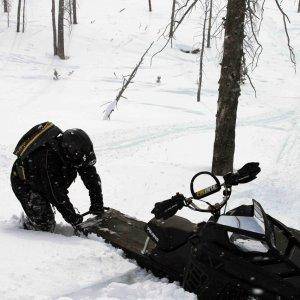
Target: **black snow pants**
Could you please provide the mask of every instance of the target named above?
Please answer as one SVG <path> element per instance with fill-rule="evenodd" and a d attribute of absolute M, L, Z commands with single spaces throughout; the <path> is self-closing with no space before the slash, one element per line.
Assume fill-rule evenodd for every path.
<path fill-rule="evenodd" d="M 29 185 L 24 181 L 20 179 L 16 170 L 15 165 L 12 170 L 11 177 L 11 182 L 13 191 L 20 202 L 23 208 L 26 215 L 24 222 L 24 228 L 27 229 L 42 231 L 48 231 L 53 232 L 55 227 L 55 219 L 53 211 L 50 202 L 37 192 L 33 191 Z"/>

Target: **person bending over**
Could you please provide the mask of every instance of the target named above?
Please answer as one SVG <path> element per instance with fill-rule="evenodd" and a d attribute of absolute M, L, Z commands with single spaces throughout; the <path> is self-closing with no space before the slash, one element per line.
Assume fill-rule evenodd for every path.
<path fill-rule="evenodd" d="M 66 221 L 74 227 L 83 221 L 82 216 L 75 212 L 74 208 L 68 196 L 68 189 L 78 174 L 79 174 L 86 188 L 88 189 L 90 198 L 90 213 L 101 215 L 103 212 L 103 198 L 102 194 L 101 181 L 95 167 L 96 157 L 93 149 L 93 145 L 88 135 L 82 129 L 69 129 L 63 132 L 53 124 L 49 122 L 45 122 L 34 127 L 23 136 L 16 147 L 14 154 L 18 157 L 13 165 L 11 175 L 11 183 L 13 191 L 20 202 L 26 215 L 24 219 L 24 228 L 29 229 L 53 232 L 55 227 L 55 219 L 52 206 L 56 207 Z"/>

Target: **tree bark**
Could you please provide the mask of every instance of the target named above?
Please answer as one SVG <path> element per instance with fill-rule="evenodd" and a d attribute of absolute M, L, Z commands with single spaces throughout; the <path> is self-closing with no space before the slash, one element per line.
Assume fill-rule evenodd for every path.
<path fill-rule="evenodd" d="M 24 0 L 23 1 L 23 5 L 22 20 L 22 33 L 26 32 L 25 31 L 25 5 L 26 1 Z"/>
<path fill-rule="evenodd" d="M 209 15 L 208 25 L 207 40 L 207 48 L 210 48 L 211 44 L 211 35 L 212 19 L 212 14 L 213 0 L 210 0 Z"/>
<path fill-rule="evenodd" d="M 8 11 L 8 5 L 7 1 L 9 0 L 3 0 L 4 13 L 7 13 Z"/>
<path fill-rule="evenodd" d="M 21 0 L 18 0 L 17 16 L 17 32 L 20 32 L 20 23 L 21 7 Z"/>
<path fill-rule="evenodd" d="M 73 7 L 73 24 L 78 24 L 77 19 L 77 4 L 76 0 L 73 0 L 72 9 Z"/>
<path fill-rule="evenodd" d="M 149 8 L 149 12 L 152 12 L 152 5 L 151 0 L 148 0 Z"/>
<path fill-rule="evenodd" d="M 203 70 L 203 62 L 205 46 L 205 41 L 206 29 L 208 10 L 208 0 L 205 0 L 205 11 L 204 22 L 202 30 L 202 42 L 200 50 L 199 69 L 199 78 L 197 96 L 197 102 L 200 102 L 202 86 Z"/>
<path fill-rule="evenodd" d="M 70 26 L 69 24 L 70 28 L 73 23 L 72 20 L 72 0 L 68 0 L 68 5 L 69 7 L 68 12 L 69 16 L 69 20 Z"/>
<path fill-rule="evenodd" d="M 227 9 L 227 14 L 225 24 L 225 31 L 223 57 L 221 67 L 221 74 L 219 82 L 219 87 L 218 108 L 216 118 L 216 126 L 214 148 L 212 170 L 216 175 L 222 175 L 233 170 L 233 163 L 235 147 L 235 134 L 236 118 L 238 103 L 238 99 L 240 95 L 241 65 L 242 65 L 244 33 L 246 6 L 246 0 L 228 0 Z"/>
<path fill-rule="evenodd" d="M 58 21 L 58 35 L 57 52 L 58 56 L 62 59 L 65 59 L 64 44 L 64 0 L 59 0 L 59 4 Z"/>
<path fill-rule="evenodd" d="M 172 40 L 174 36 L 174 29 L 175 21 L 174 23 L 175 14 L 175 10 L 176 0 L 173 0 L 172 9 L 171 17 L 170 28 L 169 37 L 171 41 L 171 48 L 172 46 Z"/>
<path fill-rule="evenodd" d="M 52 20 L 53 39 L 53 47 L 54 55 L 57 55 L 57 35 L 56 20 L 55 11 L 56 13 L 55 6 L 55 0 L 52 0 L 52 6 L 51 10 Z"/>
<path fill-rule="evenodd" d="M 7 27 L 11 26 L 10 25 L 10 9 L 8 6 L 7 17 Z"/>

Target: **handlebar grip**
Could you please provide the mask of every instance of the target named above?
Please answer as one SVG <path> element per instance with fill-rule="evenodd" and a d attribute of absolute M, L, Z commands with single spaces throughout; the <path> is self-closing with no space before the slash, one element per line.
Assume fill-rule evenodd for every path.
<path fill-rule="evenodd" d="M 170 199 L 159 202 L 156 203 L 155 206 L 151 212 L 152 213 L 154 214 L 156 219 L 167 219 L 171 217 L 177 213 L 177 211 L 183 208 L 185 201 L 185 197 L 181 194 L 178 193 Z"/>

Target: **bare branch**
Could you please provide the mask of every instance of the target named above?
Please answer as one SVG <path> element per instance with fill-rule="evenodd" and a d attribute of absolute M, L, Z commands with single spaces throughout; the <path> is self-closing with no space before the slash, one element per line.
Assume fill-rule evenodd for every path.
<path fill-rule="evenodd" d="M 123 96 L 123 94 L 129 85 L 132 81 L 136 74 L 144 59 L 144 58 L 154 43 L 153 41 L 143 54 L 140 59 L 138 63 L 133 70 L 129 76 L 128 77 L 130 78 L 126 79 L 123 75 L 123 83 L 121 88 L 119 92 L 114 101 L 110 102 L 108 106 L 104 112 L 104 115 L 103 119 L 105 120 L 109 120 L 112 113 L 115 109 L 119 100 L 122 98 L 127 98 Z"/>
<path fill-rule="evenodd" d="M 252 2 L 251 0 L 247 0 L 247 11 L 249 15 L 250 30 L 252 35 L 248 38 L 250 39 L 253 37 L 255 42 L 257 46 L 254 52 L 253 58 L 251 63 L 252 65 L 252 70 L 256 68 L 258 64 L 259 58 L 263 50 L 263 48 L 257 37 L 257 35 L 259 32 L 259 30 L 256 30 L 255 27 L 253 17 L 260 19 L 255 13 L 254 9 L 251 7 L 251 3 L 253 3 L 254 7 L 255 7 L 256 2 Z"/>
<path fill-rule="evenodd" d="M 161 49 L 153 54 L 151 58 L 151 63 L 152 65 L 153 58 L 158 54 L 162 52 L 167 46 L 174 36 L 175 33 L 178 28 L 188 14 L 196 4 L 199 1 L 197 0 L 193 0 L 192 4 L 190 5 L 179 20 L 175 20 L 175 16 L 174 19 L 174 24 L 173 28 L 171 23 L 170 23 L 167 25 L 159 39 L 163 36 L 169 26 L 170 26 L 170 33 L 172 32 L 172 35 L 169 34 L 169 36 L 164 45 Z M 186 6 L 189 2 L 189 0 L 183 5 Z M 179 11 L 180 9 L 180 8 L 176 10 Z M 171 30 L 172 27 L 172 31 Z"/>
<path fill-rule="evenodd" d="M 290 20 L 289 18 L 283 10 L 281 6 L 278 1 L 279 0 L 275 0 L 275 2 L 278 8 L 282 15 L 284 26 L 286 36 L 287 40 L 287 43 L 289 51 L 290 57 L 290 61 L 291 61 L 296 73 L 296 61 L 295 54 L 293 48 L 290 43 L 290 38 L 287 27 L 287 20 L 290 24 Z"/>

